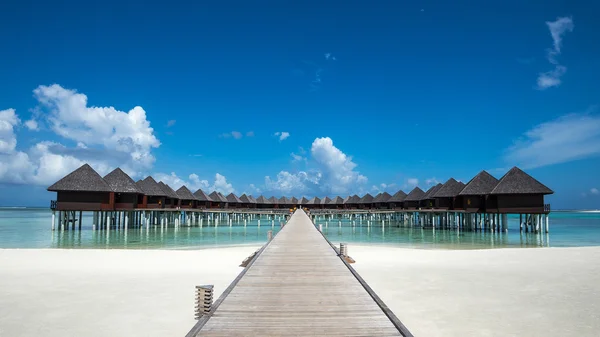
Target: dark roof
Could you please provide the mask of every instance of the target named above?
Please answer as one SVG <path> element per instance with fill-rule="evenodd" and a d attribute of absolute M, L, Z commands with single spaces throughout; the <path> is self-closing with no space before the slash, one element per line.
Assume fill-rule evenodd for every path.
<path fill-rule="evenodd" d="M 392 196 L 388 193 L 386 192 L 382 192 L 384 193 L 380 193 L 373 201 L 375 203 L 385 203 L 389 201 L 389 198 L 390 200 Z"/>
<path fill-rule="evenodd" d="M 269 203 L 275 204 L 279 204 L 279 200 L 273 196 L 268 199 L 271 202 Z"/>
<path fill-rule="evenodd" d="M 455 197 L 462 191 L 465 186 L 462 182 L 458 182 L 453 178 L 448 179 L 443 185 L 432 197 L 437 198 L 450 198 Z"/>
<path fill-rule="evenodd" d="M 422 198 L 425 194 L 425 192 L 418 187 L 415 187 L 406 197 L 404 200 L 405 201 L 418 201 L 422 199 Z"/>
<path fill-rule="evenodd" d="M 252 197 L 245 194 L 242 194 L 239 198 L 242 203 L 256 203 L 256 201 L 252 202 L 253 199 Z M 252 199 L 250 199 L 251 197 Z"/>
<path fill-rule="evenodd" d="M 321 199 L 317 197 L 314 197 L 308 201 L 307 204 L 312 205 L 319 204 L 321 203 Z"/>
<path fill-rule="evenodd" d="M 148 176 L 143 180 L 136 183 L 141 190 L 143 191 L 145 195 L 150 196 L 162 196 L 166 197 L 168 195 L 167 194 L 155 180 L 150 176 Z"/>
<path fill-rule="evenodd" d="M 398 192 L 391 197 L 388 201 L 389 202 L 403 202 L 405 199 L 407 195 L 406 193 L 401 190 L 398 191 Z"/>
<path fill-rule="evenodd" d="M 92 167 L 85 163 L 84 165 L 75 170 L 52 185 L 46 190 L 51 191 L 86 191 L 109 192 L 113 191 L 111 187 Z"/>
<path fill-rule="evenodd" d="M 421 199 L 422 200 L 424 200 L 433 199 L 433 195 L 435 195 L 439 189 L 444 185 L 440 183 L 439 183 L 436 185 L 431 187 L 425 194 Z"/>
<path fill-rule="evenodd" d="M 357 203 L 365 204 L 370 203 L 372 203 L 374 199 L 374 197 L 368 193 L 364 195 Z"/>
<path fill-rule="evenodd" d="M 227 202 L 227 199 L 218 192 L 214 191 L 208 196 L 213 200 L 211 201 L 218 202 Z"/>
<path fill-rule="evenodd" d="M 361 198 L 357 195 L 356 194 L 352 196 L 351 199 L 349 199 L 348 203 L 355 204 L 359 203 Z"/>
<path fill-rule="evenodd" d="M 242 203 L 244 202 L 233 193 L 230 193 L 226 198 L 229 203 Z"/>
<path fill-rule="evenodd" d="M 120 193 L 134 193 L 143 194 L 140 188 L 136 185 L 135 181 L 119 168 L 118 167 L 103 178 L 106 183 L 110 186 L 113 192 Z"/>
<path fill-rule="evenodd" d="M 270 200 L 261 195 L 257 199 L 256 197 L 256 202 L 259 204 L 271 204 Z"/>
<path fill-rule="evenodd" d="M 329 203 L 329 204 L 334 205 L 342 205 L 344 201 L 340 196 L 336 196 L 336 197 L 332 199 Z"/>
<path fill-rule="evenodd" d="M 514 167 L 506 173 L 500 180 L 496 186 L 491 192 L 491 194 L 553 194 L 553 191 L 517 167 Z"/>
<path fill-rule="evenodd" d="M 196 196 L 184 185 L 185 186 L 181 186 L 176 192 L 179 197 L 179 199 L 184 200 L 197 200 Z"/>
<path fill-rule="evenodd" d="M 255 198 L 251 195 L 248 195 L 247 198 L 249 203 L 254 204 L 258 203 L 257 202 Z"/>
<path fill-rule="evenodd" d="M 300 204 L 305 205 L 303 204 L 307 204 L 309 200 L 307 198 L 303 197 L 302 197 L 300 201 Z"/>
<path fill-rule="evenodd" d="M 278 199 L 279 204 L 286 205 L 290 204 L 291 203 L 289 199 L 287 197 L 283 196 L 282 197 Z"/>
<path fill-rule="evenodd" d="M 323 200 L 322 198 L 320 204 L 325 205 L 330 203 L 331 201 L 332 200 L 328 197 L 325 197 Z"/>
<path fill-rule="evenodd" d="M 352 198 L 352 196 L 348 196 L 343 199 L 343 204 L 345 204 L 349 202 Z"/>
<path fill-rule="evenodd" d="M 495 188 L 499 181 L 494 177 L 484 170 L 482 171 L 470 180 L 459 194 L 460 195 L 485 195 L 490 194 L 493 189 Z"/>
<path fill-rule="evenodd" d="M 298 200 L 299 201 L 296 197 L 292 197 L 291 199 L 290 197 L 290 202 L 293 204 L 298 204 Z"/>
<path fill-rule="evenodd" d="M 213 201 L 211 197 L 204 192 L 203 190 L 199 189 L 194 193 L 194 196 L 200 201 Z"/>
<path fill-rule="evenodd" d="M 179 199 L 179 197 L 175 191 L 168 185 L 160 181 L 158 184 L 163 190 L 166 194 L 167 192 L 167 196 L 172 199 Z"/>

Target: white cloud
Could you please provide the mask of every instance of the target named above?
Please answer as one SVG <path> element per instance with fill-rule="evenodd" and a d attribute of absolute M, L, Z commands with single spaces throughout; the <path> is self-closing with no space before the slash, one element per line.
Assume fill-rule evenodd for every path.
<path fill-rule="evenodd" d="M 224 138 L 230 138 L 239 139 L 243 138 L 243 134 L 241 132 L 237 131 L 232 131 L 230 132 L 221 134 L 219 137 Z M 253 135 L 253 132 L 252 133 Z"/>
<path fill-rule="evenodd" d="M 408 178 L 405 183 L 404 182 L 403 188 L 407 189 L 408 188 L 412 189 L 417 186 L 418 186 L 419 182 L 420 181 L 416 178 Z"/>
<path fill-rule="evenodd" d="M 282 141 L 286 139 L 290 136 L 290 133 L 288 132 L 275 132 L 274 135 L 275 136 L 279 137 L 279 140 Z"/>
<path fill-rule="evenodd" d="M 429 178 L 425 180 L 426 185 L 430 186 L 435 185 L 436 185 L 440 182 L 434 177 L 430 178 Z"/>
<path fill-rule="evenodd" d="M 193 192 L 199 189 L 201 189 L 208 193 L 215 191 L 221 192 L 226 195 L 230 193 L 236 192 L 231 183 L 228 183 L 226 177 L 218 173 L 215 174 L 215 179 L 212 185 L 208 180 L 199 178 L 197 174 L 193 173 L 188 176 L 188 180 L 179 177 L 175 172 L 171 172 L 170 174 L 158 173 L 153 174 L 152 177 L 157 181 L 161 181 L 176 190 L 184 185 Z"/>
<path fill-rule="evenodd" d="M 553 40 L 553 48 L 549 49 L 547 53 L 547 60 L 556 67 L 554 69 L 546 72 L 540 73 L 537 80 L 537 87 L 540 91 L 551 87 L 555 87 L 561 84 L 561 78 L 566 72 L 567 68 L 559 64 L 556 58 L 561 52 L 562 42 L 562 38 L 565 33 L 573 31 L 574 25 L 571 17 L 559 17 L 556 21 L 546 22 Z"/>
<path fill-rule="evenodd" d="M 36 120 L 32 119 L 28 120 L 23 124 L 30 130 L 33 131 L 37 131 L 39 130 L 39 126 Z"/>
<path fill-rule="evenodd" d="M 593 114 L 596 108 L 592 107 L 583 113 L 566 115 L 554 120 L 540 124 L 525 132 L 521 139 L 515 141 L 513 145 L 506 150 L 505 160 L 511 164 L 531 168 L 567 162 L 598 155 L 600 154 L 600 115 Z"/>
<path fill-rule="evenodd" d="M 14 131 L 15 127 L 19 125 L 21 121 L 16 114 L 14 109 L 8 109 L 0 111 L 0 153 L 11 153 L 15 150 L 17 143 L 16 135 Z"/>
<path fill-rule="evenodd" d="M 590 193 L 596 195 L 600 194 L 600 191 L 596 188 L 591 188 L 590 191 Z"/>
<path fill-rule="evenodd" d="M 147 169 L 151 168 L 155 160 L 151 152 L 152 148 L 157 148 L 160 144 L 146 118 L 146 113 L 142 107 L 137 106 L 127 112 L 117 110 L 113 107 L 102 107 L 88 106 L 88 100 L 87 96 L 74 90 L 66 89 L 57 84 L 49 86 L 40 86 L 34 90 L 34 95 L 40 104 L 40 108 L 47 110 L 47 117 L 51 130 L 61 137 L 78 142 L 84 142 L 89 145 L 100 145 L 108 152 L 118 152 L 126 154 L 130 157 L 127 163 L 131 168 Z"/>
<path fill-rule="evenodd" d="M 333 145 L 333 141 L 328 137 L 314 139 L 310 153 L 310 160 L 307 159 L 307 163 L 311 168 L 310 170 L 293 173 L 284 170 L 278 173 L 277 177 L 273 179 L 268 176 L 265 179 L 265 190 L 279 192 L 286 194 L 330 195 L 335 194 L 345 194 L 362 189 L 369 179 L 355 170 L 356 165 L 350 157 Z"/>
<path fill-rule="evenodd" d="M 397 190 L 396 184 L 394 183 L 389 184 L 383 183 L 382 183 L 378 185 L 373 185 L 371 189 L 374 193 L 391 192 L 395 193 Z"/>
<path fill-rule="evenodd" d="M 169 120 L 167 123 L 166 127 L 168 128 L 174 126 L 176 124 L 176 120 Z"/>
<path fill-rule="evenodd" d="M 292 161 L 293 163 L 300 162 L 306 162 L 307 160 L 307 158 L 302 156 L 303 155 L 294 154 L 296 153 L 291 153 Z"/>

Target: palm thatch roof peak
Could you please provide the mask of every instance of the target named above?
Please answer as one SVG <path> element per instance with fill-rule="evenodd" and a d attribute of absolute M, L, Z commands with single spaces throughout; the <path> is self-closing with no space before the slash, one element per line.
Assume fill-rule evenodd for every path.
<path fill-rule="evenodd" d="M 176 192 L 176 193 L 181 200 L 197 200 L 196 196 L 184 185 L 183 184 Z"/>
<path fill-rule="evenodd" d="M 419 187 L 415 187 L 406 197 L 404 201 L 420 201 L 425 194 L 425 192 L 421 189 Z"/>
<path fill-rule="evenodd" d="M 111 192 L 113 191 L 110 185 L 88 164 L 85 164 L 67 175 L 46 189 L 49 191 L 79 191 L 102 192 Z"/>
<path fill-rule="evenodd" d="M 491 194 L 553 194 L 554 192 L 546 186 L 517 167 L 514 167 L 506 173 L 491 192 Z"/>
<path fill-rule="evenodd" d="M 162 188 L 154 179 L 153 177 L 149 176 L 144 179 L 140 181 L 139 181 L 135 184 L 142 190 L 145 195 L 150 196 L 166 197 L 168 195 Z"/>
<path fill-rule="evenodd" d="M 461 182 L 456 181 L 454 178 L 450 178 L 449 180 L 444 183 L 442 187 L 438 189 L 436 193 L 431 196 L 437 198 L 450 198 L 458 196 L 460 192 L 464 189 L 465 185 Z"/>

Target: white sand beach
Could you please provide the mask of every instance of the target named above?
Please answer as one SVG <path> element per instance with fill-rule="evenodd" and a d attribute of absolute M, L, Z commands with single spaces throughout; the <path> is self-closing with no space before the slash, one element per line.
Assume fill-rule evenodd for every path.
<path fill-rule="evenodd" d="M 383 300 L 416 336 L 597 336 L 600 328 L 600 248 L 563 248 L 472 250 L 459 251 L 406 249 L 375 246 L 350 246 L 348 254 L 358 261 L 353 265 Z M 194 285 L 215 284 L 215 300 L 242 269 L 237 265 L 259 247 L 236 247 L 186 251 L 152 250 L 62 250 L 58 249 L 0 250 L 0 336 L 183 336 L 193 325 Z"/>

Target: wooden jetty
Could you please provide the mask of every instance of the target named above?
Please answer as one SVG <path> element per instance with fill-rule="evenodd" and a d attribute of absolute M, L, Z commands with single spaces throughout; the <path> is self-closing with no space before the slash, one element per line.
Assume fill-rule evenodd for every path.
<path fill-rule="evenodd" d="M 297 210 L 279 233 L 257 253 L 255 257 L 215 303 L 210 312 L 203 316 L 185 337 L 206 336 L 412 336 L 408 330 L 377 296 L 358 274 L 341 258 L 340 254 L 318 230 L 303 210 Z"/>

